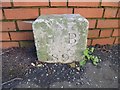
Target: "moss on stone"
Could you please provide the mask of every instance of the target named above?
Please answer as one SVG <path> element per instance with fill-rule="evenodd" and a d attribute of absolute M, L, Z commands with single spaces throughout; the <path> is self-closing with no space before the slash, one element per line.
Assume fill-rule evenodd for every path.
<path fill-rule="evenodd" d="M 34 45 L 34 41 L 20 41 L 20 46 L 23 47 L 33 47 Z"/>

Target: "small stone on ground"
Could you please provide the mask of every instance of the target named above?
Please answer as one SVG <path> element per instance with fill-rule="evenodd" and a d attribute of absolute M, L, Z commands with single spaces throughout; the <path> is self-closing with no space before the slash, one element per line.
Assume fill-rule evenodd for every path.
<path fill-rule="evenodd" d="M 96 45 L 94 55 L 96 55 L 101 58 L 102 61 L 97 65 L 99 66 L 95 66 L 90 62 L 87 63 L 84 68 L 79 71 L 77 69 L 73 68 L 72 68 L 67 64 L 49 64 L 45 63 L 40 67 L 34 67 L 29 63 L 35 62 L 36 58 L 35 52 L 34 49 L 29 51 L 29 49 L 25 48 L 13 48 L 13 50 L 2 55 L 3 59 L 2 58 L 3 62 L 3 88 L 32 88 L 30 87 L 35 88 L 118 88 L 119 83 L 118 82 L 118 66 L 119 64 L 118 59 L 120 58 L 118 54 L 118 47 L 120 47 L 120 45 L 109 46 L 109 45 L 102 46 Z M 9 81 L 10 80 L 15 78 L 22 78 L 22 80 L 14 81 L 4 84 L 4 83 Z M 12 68 L 14 71 L 14 73 L 9 72 Z M 24 74 L 21 74 L 20 70 L 23 70 Z M 23 66 L 19 66 L 20 62 Z M 24 64 L 28 66 L 24 68 Z M 19 52 L 19 53 L 16 52 L 20 51 Z M 15 69 L 16 67 L 17 69 L 17 70 Z M 28 52 L 30 53 L 25 53 Z M 17 59 L 15 58 L 18 57 Z M 20 68 L 22 67 L 23 69 Z M 12 74 L 12 78 L 11 76 Z"/>

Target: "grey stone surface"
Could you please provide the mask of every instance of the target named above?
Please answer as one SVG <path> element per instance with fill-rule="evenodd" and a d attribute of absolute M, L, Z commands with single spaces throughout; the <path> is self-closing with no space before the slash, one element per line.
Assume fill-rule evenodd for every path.
<path fill-rule="evenodd" d="M 64 63 L 70 63 L 74 61 L 80 61 L 83 57 L 82 53 L 86 48 L 87 43 L 88 25 L 89 24 L 87 20 L 88 19 L 86 19 L 78 14 L 64 14 L 60 15 L 47 15 L 39 16 L 33 23 L 32 28 L 33 26 L 33 30 L 35 41 L 35 43 L 37 51 L 38 60 L 43 61 L 41 62 L 55 63 L 59 63 L 57 62 Z"/>

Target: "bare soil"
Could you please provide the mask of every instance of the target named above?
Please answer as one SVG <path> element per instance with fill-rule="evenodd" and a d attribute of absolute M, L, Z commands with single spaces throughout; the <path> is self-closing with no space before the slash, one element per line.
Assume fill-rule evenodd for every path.
<path fill-rule="evenodd" d="M 90 62 L 89 62 L 84 66 L 86 67 L 81 68 L 80 71 L 75 68 L 70 67 L 70 65 L 68 64 L 54 64 L 40 63 L 43 65 L 40 67 L 35 67 L 30 64 L 33 63 L 37 64 L 37 59 L 35 47 L 27 48 L 12 48 L 1 50 L 4 51 L 0 54 L 2 57 L 2 84 L 3 88 L 118 88 L 119 85 L 118 80 L 118 76 L 120 76 L 118 72 L 118 67 L 120 64 L 118 61 L 120 58 L 120 57 L 118 54 L 120 46 L 120 45 L 116 45 L 110 46 L 111 45 L 106 45 L 100 46 L 102 45 L 97 45 L 93 47 L 95 48 L 94 55 L 99 56 L 97 57 L 101 58 L 101 62 L 97 65 L 99 66 L 95 66 Z"/>

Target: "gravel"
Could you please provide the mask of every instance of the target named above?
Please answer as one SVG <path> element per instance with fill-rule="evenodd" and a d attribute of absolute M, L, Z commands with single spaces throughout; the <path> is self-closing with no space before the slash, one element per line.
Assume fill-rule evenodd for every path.
<path fill-rule="evenodd" d="M 90 62 L 88 62 L 84 67 L 79 70 L 78 70 L 75 68 L 70 67 L 70 65 L 68 64 L 62 64 L 58 63 L 54 64 L 42 63 L 35 60 L 37 60 L 35 48 L 12 48 L 5 50 L 4 51 L 2 55 L 3 68 L 3 75 L 2 80 L 3 78 L 3 85 L 2 83 L 3 88 L 118 88 L 118 69 L 119 63 L 118 61 L 120 57 L 118 54 L 118 47 L 120 47 L 120 45 L 116 45 L 110 46 L 111 45 L 106 45 L 100 46 L 102 45 L 97 45 L 93 47 L 95 48 L 95 50 L 94 55 L 99 56 L 97 57 L 101 58 L 101 62 L 97 65 L 99 66 L 95 66 Z M 40 66 L 38 67 L 32 66 L 31 63 L 39 64 Z M 13 72 L 14 70 L 14 74 Z"/>

